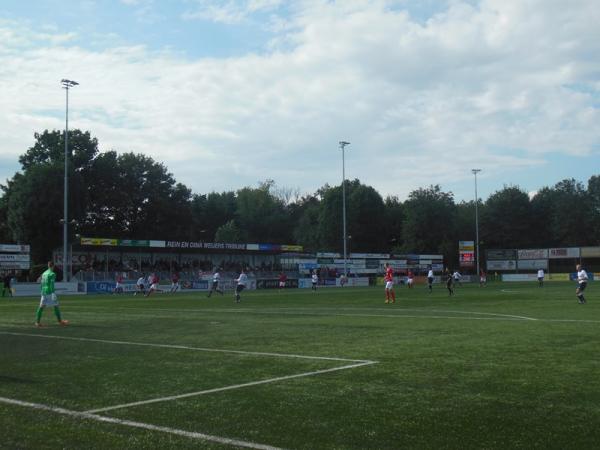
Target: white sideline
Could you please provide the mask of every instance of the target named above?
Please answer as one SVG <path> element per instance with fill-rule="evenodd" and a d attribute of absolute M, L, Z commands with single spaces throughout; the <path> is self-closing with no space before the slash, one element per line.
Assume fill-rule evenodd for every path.
<path fill-rule="evenodd" d="M 178 309 L 152 308 L 151 311 L 155 311 L 177 313 L 221 313 L 234 314 L 238 313 L 272 315 L 290 315 L 326 317 L 378 317 L 392 319 L 412 318 L 437 319 L 476 320 L 520 321 L 524 320 L 535 321 L 540 319 L 524 316 L 495 313 L 464 311 L 424 310 L 414 309 L 396 309 L 394 313 L 381 314 L 360 312 L 356 313 L 320 312 L 328 308 L 318 308 L 320 310 L 296 308 L 283 308 L 275 310 L 241 309 L 200 309 L 196 310 L 188 309 Z M 459 314 L 469 314 L 491 317 L 470 317 L 431 315 L 416 315 L 398 314 L 405 311 L 414 312 L 431 312 Z M 377 309 L 355 308 L 358 310 L 383 311 L 384 309 Z M 113 309 L 126 310 L 130 310 L 134 308 L 122 307 Z M 341 308 L 336 310 L 353 310 L 353 308 Z"/>
<path fill-rule="evenodd" d="M 244 355 L 302 359 L 346 362 L 359 363 L 374 363 L 374 361 L 349 359 L 333 357 L 311 356 L 304 355 L 260 352 L 244 351 L 238 350 L 216 349 L 178 345 L 150 343 L 124 341 L 108 340 L 89 338 L 51 335 L 0 331 L 0 335 L 5 335 L 24 336 L 41 338 L 58 339 L 91 342 L 112 344 L 119 345 L 124 345 L 141 346 L 163 348 L 177 349 L 197 351 L 219 353 L 239 354 Z"/>
<path fill-rule="evenodd" d="M 96 413 L 137 406 L 192 397 L 218 392 L 265 384 L 281 381 L 310 376 L 350 369 L 378 363 L 373 361 L 366 361 L 360 363 L 338 367 L 291 375 L 284 376 L 263 380 L 234 385 L 189 393 L 158 398 L 123 404 L 85 411 L 87 413 Z"/>
<path fill-rule="evenodd" d="M 262 450 L 283 450 L 277 447 L 240 440 L 187 431 L 168 427 L 160 426 L 139 422 L 109 417 L 94 414 L 87 412 L 79 412 L 57 407 L 11 399 L 10 398 L 0 397 L 0 403 L 13 405 L 47 411 L 82 419 L 92 420 L 100 422 L 109 423 L 177 435 L 189 438 L 246 448 Z"/>

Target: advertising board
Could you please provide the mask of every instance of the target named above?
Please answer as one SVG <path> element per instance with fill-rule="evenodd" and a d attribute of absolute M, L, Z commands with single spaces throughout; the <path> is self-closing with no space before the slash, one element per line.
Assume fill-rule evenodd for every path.
<path fill-rule="evenodd" d="M 581 257 L 588 258 L 592 258 L 600 257 L 600 247 L 582 247 L 581 250 Z"/>
<path fill-rule="evenodd" d="M 516 270 L 517 265 L 515 260 L 488 260 L 486 263 L 487 271 L 504 271 L 508 270 L 512 271 Z"/>
<path fill-rule="evenodd" d="M 256 280 L 256 289 L 279 289 L 279 279 L 260 279 Z M 298 288 L 298 279 L 288 279 L 286 282 L 286 288 Z"/>
<path fill-rule="evenodd" d="M 531 273 L 529 274 L 503 274 L 502 277 L 502 281 L 505 282 L 514 282 L 533 281 L 537 281 L 537 274 Z"/>
<path fill-rule="evenodd" d="M 517 266 L 519 270 L 535 270 L 544 269 L 544 270 L 548 269 L 548 259 L 540 259 L 538 260 L 519 260 Z"/>
<path fill-rule="evenodd" d="M 0 244 L 0 252 L 15 253 L 29 253 L 30 251 L 30 245 L 10 244 Z"/>
<path fill-rule="evenodd" d="M 351 286 L 358 287 L 369 286 L 369 277 L 348 277 L 345 287 Z M 320 282 L 317 288 L 342 287 L 340 283 L 340 278 L 334 279 L 330 278 L 320 280 Z M 298 280 L 298 287 L 302 289 L 312 288 L 312 282 L 310 278 L 302 278 Z"/>
<path fill-rule="evenodd" d="M 548 249 L 524 249 L 520 250 L 517 250 L 518 260 L 523 260 L 548 259 Z"/>
<path fill-rule="evenodd" d="M 14 291 L 13 296 L 18 297 L 32 296 L 37 297 L 41 295 L 41 285 L 38 283 L 14 283 L 13 285 Z M 79 282 L 57 282 L 55 285 L 55 291 L 58 297 L 62 295 L 67 295 L 84 294 L 84 287 L 82 282 L 82 289 L 79 289 Z"/>
<path fill-rule="evenodd" d="M 8 254 L 0 254 L 0 262 L 24 262 L 28 263 L 30 259 L 29 254 L 29 253 L 24 254 L 18 253 L 12 253 Z"/>
<path fill-rule="evenodd" d="M 516 250 L 510 249 L 500 249 L 498 250 L 487 250 L 486 254 L 488 260 L 514 260 L 517 258 L 517 254 Z"/>
<path fill-rule="evenodd" d="M 580 249 L 577 247 L 573 248 L 553 248 L 549 249 L 548 257 L 551 259 L 576 258 L 580 258 Z"/>

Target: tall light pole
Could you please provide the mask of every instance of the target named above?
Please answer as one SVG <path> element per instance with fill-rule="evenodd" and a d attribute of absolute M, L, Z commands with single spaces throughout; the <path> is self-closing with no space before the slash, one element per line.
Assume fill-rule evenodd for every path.
<path fill-rule="evenodd" d="M 342 182 L 343 202 L 343 248 L 344 270 L 344 275 L 347 276 L 348 275 L 347 266 L 347 242 L 346 219 L 346 206 L 345 183 L 345 147 L 351 143 L 344 141 L 339 141 L 339 145 L 342 151 L 342 160 L 343 178 Z"/>
<path fill-rule="evenodd" d="M 475 184 L 475 214 L 476 236 L 476 258 L 477 276 L 480 276 L 480 267 L 479 246 L 479 237 L 478 214 L 478 204 L 477 181 L 477 175 L 482 169 L 472 169 L 472 173 L 474 174 Z"/>
<path fill-rule="evenodd" d="M 63 273 L 63 280 L 70 281 L 67 269 L 68 249 L 68 153 L 68 108 L 69 92 L 70 88 L 78 85 L 78 82 L 62 78 L 61 83 L 66 92 L 65 138 L 64 161 L 64 206 L 63 229 L 63 263 L 62 267 Z"/>

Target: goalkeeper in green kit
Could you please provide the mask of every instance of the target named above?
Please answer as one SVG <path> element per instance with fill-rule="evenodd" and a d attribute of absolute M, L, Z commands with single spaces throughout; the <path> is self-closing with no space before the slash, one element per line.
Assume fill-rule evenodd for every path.
<path fill-rule="evenodd" d="M 52 306 L 59 324 L 63 326 L 67 326 L 68 321 L 62 319 L 56 294 L 55 293 L 55 285 L 56 275 L 54 271 L 54 264 L 51 260 L 48 264 L 48 268 L 41 276 L 41 301 L 36 313 L 36 318 L 35 327 L 42 327 L 41 320 L 45 306 Z"/>

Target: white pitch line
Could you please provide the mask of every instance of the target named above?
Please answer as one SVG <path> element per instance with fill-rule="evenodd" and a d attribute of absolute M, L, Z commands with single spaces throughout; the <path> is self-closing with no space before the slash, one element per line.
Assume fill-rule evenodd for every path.
<path fill-rule="evenodd" d="M 198 396 L 213 393 L 266 384 L 282 381 L 311 376 L 338 371 L 351 369 L 368 365 L 377 364 L 375 361 L 366 361 L 360 363 L 338 367 L 290 375 L 263 380 L 217 388 L 177 395 L 169 396 L 134 402 L 117 405 L 101 408 L 85 411 L 87 413 L 96 413 L 131 407 L 180 399 Z"/>
<path fill-rule="evenodd" d="M 80 419 L 92 420 L 100 422 L 108 423 L 177 435 L 199 440 L 214 442 L 227 445 L 262 450 L 282 450 L 281 448 L 263 444 L 205 434 L 197 432 L 193 432 L 167 427 L 154 425 L 146 423 L 127 420 L 103 416 L 85 412 L 79 412 L 57 407 L 0 397 L 0 403 L 30 408 L 38 410 L 47 411 L 73 417 Z"/>
<path fill-rule="evenodd" d="M 0 335 L 6 335 L 23 336 L 41 338 L 70 340 L 77 341 L 103 343 L 110 344 L 140 346 L 162 348 L 176 349 L 207 352 L 220 353 L 273 357 L 331 361 L 361 363 L 374 363 L 374 361 L 366 360 L 361 360 L 333 357 L 311 356 L 304 355 L 246 351 L 236 350 L 216 349 L 178 345 L 163 344 L 108 340 L 89 338 L 51 335 L 13 332 L 0 331 Z"/>
<path fill-rule="evenodd" d="M 385 314 L 363 313 L 352 314 L 350 313 L 320 312 L 317 310 L 297 308 L 284 308 L 276 310 L 261 310 L 248 308 L 244 309 L 178 309 L 152 308 L 153 311 L 179 313 L 183 312 L 200 314 L 205 313 L 224 313 L 231 314 L 242 313 L 270 315 L 293 315 L 343 317 L 373 317 L 396 318 L 421 318 L 471 320 L 522 320 L 535 321 L 540 319 L 524 316 L 495 313 L 463 311 L 426 310 L 416 309 L 401 309 L 391 310 L 395 312 Z M 436 312 L 458 314 L 463 314 L 482 315 L 493 316 L 488 318 L 474 317 L 440 316 L 430 315 L 414 315 L 398 314 L 405 311 L 414 312 Z M 384 311 L 384 308 L 355 308 L 367 311 Z M 340 308 L 339 310 L 351 311 L 354 308 Z M 124 308 L 117 309 L 126 310 L 133 310 L 136 308 Z M 328 308 L 319 308 L 320 311 Z"/>

